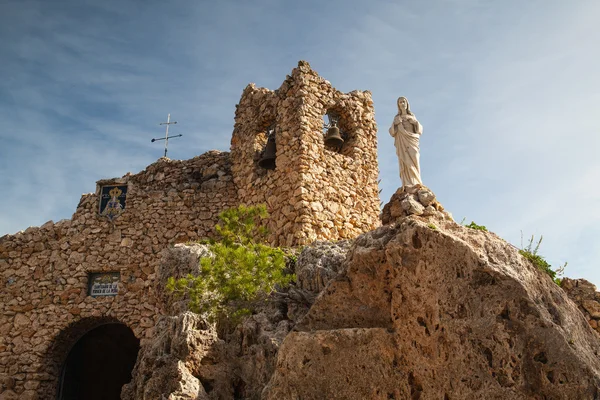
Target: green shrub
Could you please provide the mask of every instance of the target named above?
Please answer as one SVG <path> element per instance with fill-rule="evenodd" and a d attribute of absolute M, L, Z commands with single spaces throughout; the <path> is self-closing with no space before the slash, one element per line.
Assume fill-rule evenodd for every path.
<path fill-rule="evenodd" d="M 208 246 L 214 257 L 205 257 L 200 260 L 200 270 L 197 276 L 191 275 L 177 279 L 170 277 L 167 283 L 167 290 L 180 296 L 188 294 L 190 299 L 189 307 L 193 312 L 205 314 L 212 323 L 223 317 L 233 319 L 250 313 L 255 304 L 264 299 L 278 286 L 285 287 L 296 277 L 292 274 L 286 274 L 286 254 L 282 249 L 269 246 L 266 241 L 267 231 L 259 223 L 268 217 L 265 205 L 250 207 L 241 206 L 222 212 L 219 216 L 220 222 L 216 225 L 217 240 L 208 240 Z"/>
<path fill-rule="evenodd" d="M 532 262 L 535 267 L 549 275 L 556 284 L 560 285 L 561 278 L 558 278 L 557 275 L 562 275 L 568 263 L 567 262 L 563 265 L 556 269 L 553 269 L 551 265 L 545 260 L 543 256 L 539 255 L 538 251 L 544 236 L 541 236 L 534 248 L 533 246 L 534 240 L 534 236 L 532 235 L 527 246 L 518 251 L 527 259 Z"/>
<path fill-rule="evenodd" d="M 476 230 L 485 231 L 487 232 L 488 230 L 485 226 L 481 225 L 477 225 L 474 221 L 471 221 L 471 223 L 467 225 L 464 225 L 468 228 Z"/>

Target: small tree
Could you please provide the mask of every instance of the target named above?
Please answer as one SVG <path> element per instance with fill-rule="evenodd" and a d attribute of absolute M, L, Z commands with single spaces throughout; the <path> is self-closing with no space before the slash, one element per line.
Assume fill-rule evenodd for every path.
<path fill-rule="evenodd" d="M 259 222 L 269 217 L 264 205 L 249 207 L 243 205 L 222 212 L 219 216 L 220 221 L 216 226 L 217 240 L 207 241 L 212 257 L 205 257 L 200 260 L 199 275 L 188 275 L 184 278 L 177 279 L 170 277 L 167 283 L 167 290 L 178 295 L 188 294 L 190 299 L 189 307 L 192 311 L 205 314 L 213 322 L 222 317 L 234 318 L 250 313 L 253 305 L 264 299 L 278 286 L 287 286 L 296 276 L 285 273 L 286 255 L 282 249 L 269 246 L 266 241 L 267 231 Z"/>

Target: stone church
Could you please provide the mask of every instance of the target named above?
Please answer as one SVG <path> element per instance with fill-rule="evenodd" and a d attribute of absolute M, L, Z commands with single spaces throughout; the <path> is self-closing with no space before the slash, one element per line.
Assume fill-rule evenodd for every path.
<path fill-rule="evenodd" d="M 155 322 L 165 311 L 156 291 L 157 267 L 163 250 L 175 244 L 194 241 L 211 235 L 219 212 L 241 204 L 252 205 L 265 203 L 270 214 L 268 225 L 273 245 L 293 247 L 317 241 L 352 238 L 379 226 L 380 201 L 378 192 L 377 131 L 371 94 L 367 91 L 339 92 L 302 60 L 277 90 L 258 88 L 251 84 L 245 88 L 236 109 L 230 152 L 211 151 L 189 160 L 180 161 L 162 158 L 139 173 L 96 182 L 95 192 L 83 195 L 71 219 L 48 223 L 0 238 L 0 273 L 3 283 L 0 299 L 0 399 L 39 399 L 118 398 L 122 384 L 129 379 L 139 350 L 155 335 Z M 327 116 L 333 116 L 343 139 L 343 146 L 333 148 L 324 144 L 324 122 Z M 273 141 L 276 149 L 268 169 L 261 165 L 268 139 Z M 106 397 L 93 397 L 101 389 Z"/>
<path fill-rule="evenodd" d="M 43 225 L 0 238 L 0 400 L 197 399 L 436 399 L 600 399 L 600 293 L 586 280 L 565 279 L 558 285 L 514 247 L 491 232 L 457 224 L 425 186 L 402 186 L 380 212 L 377 158 L 377 130 L 370 91 L 339 92 L 301 61 L 277 90 L 246 86 L 237 105 L 230 152 L 211 151 L 184 162 L 162 158 L 139 173 L 97 182 L 95 192 L 83 195 L 71 219 Z M 197 271 L 199 258 L 206 254 L 195 241 L 211 236 L 220 211 L 242 204 L 268 206 L 271 244 L 286 247 L 303 247 L 295 264 L 296 284 L 277 293 L 225 337 L 164 290 L 165 279 Z"/>

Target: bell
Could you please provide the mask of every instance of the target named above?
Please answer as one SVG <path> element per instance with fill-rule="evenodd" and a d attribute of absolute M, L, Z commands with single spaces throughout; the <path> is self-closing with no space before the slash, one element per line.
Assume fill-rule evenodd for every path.
<path fill-rule="evenodd" d="M 339 128 L 335 125 L 334 125 L 329 128 L 328 128 L 324 141 L 325 145 L 329 147 L 337 148 L 341 148 L 344 142 L 343 138 L 340 136 L 340 132 Z"/>
<path fill-rule="evenodd" d="M 270 135 L 268 138 L 267 143 L 259 161 L 258 164 L 261 168 L 273 170 L 276 166 L 275 162 L 276 156 L 276 145 L 274 136 Z"/>

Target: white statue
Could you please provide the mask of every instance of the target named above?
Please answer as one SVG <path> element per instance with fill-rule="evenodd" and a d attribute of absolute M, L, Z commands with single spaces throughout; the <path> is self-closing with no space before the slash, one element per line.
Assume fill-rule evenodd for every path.
<path fill-rule="evenodd" d="M 398 113 L 395 117 L 392 125 L 389 130 L 390 135 L 394 137 L 396 150 L 399 162 L 400 176 L 403 187 L 411 186 L 422 183 L 420 175 L 419 152 L 419 140 L 422 133 L 422 127 L 411 111 L 408 101 L 405 97 L 399 97 L 397 101 Z"/>

